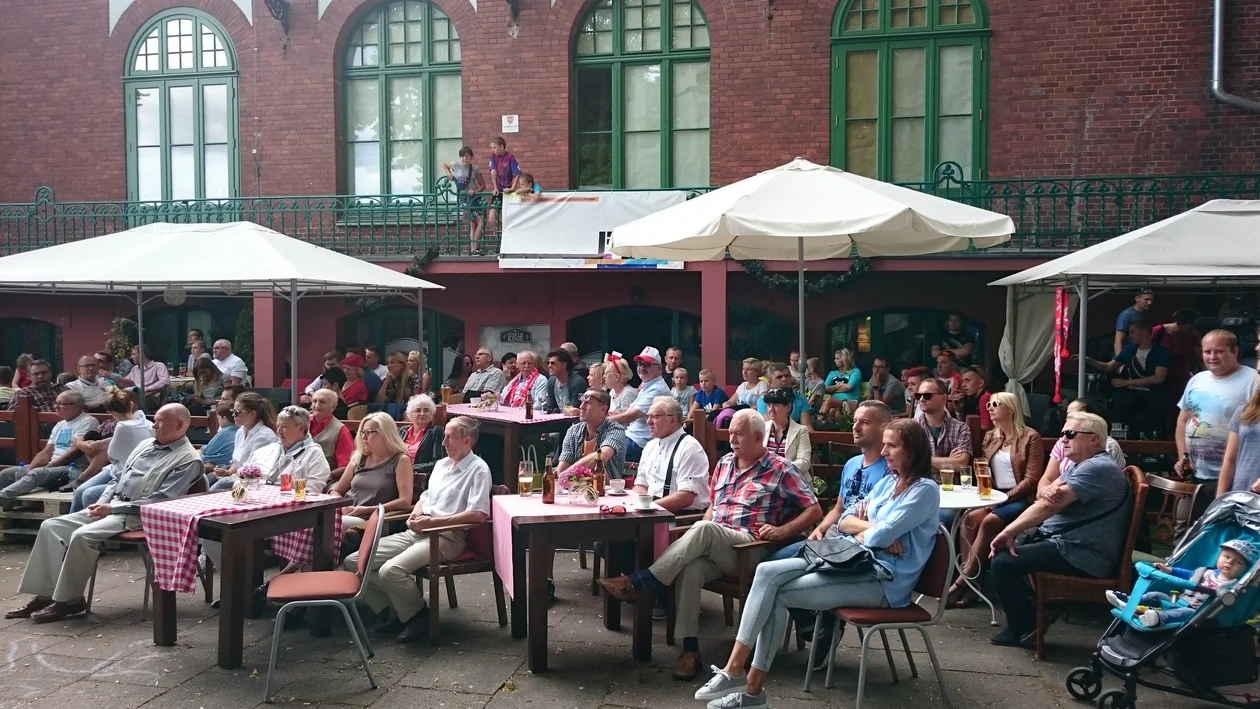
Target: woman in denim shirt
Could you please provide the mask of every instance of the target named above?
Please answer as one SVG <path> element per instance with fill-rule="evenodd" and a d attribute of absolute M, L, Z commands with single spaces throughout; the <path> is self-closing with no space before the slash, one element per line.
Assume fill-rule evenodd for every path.
<path fill-rule="evenodd" d="M 216 405 L 215 414 L 218 418 L 219 427 L 217 432 L 201 450 L 200 454 L 207 476 L 207 487 L 212 486 L 217 480 L 212 472 L 216 466 L 229 466 L 234 452 L 235 436 L 239 426 L 233 423 L 232 404 L 228 402 L 221 402 Z"/>
<path fill-rule="evenodd" d="M 907 607 L 911 602 L 911 591 L 934 548 L 938 525 L 940 492 L 931 475 L 931 447 L 923 428 L 913 420 L 900 420 L 890 423 L 883 432 L 883 451 L 890 473 L 877 484 L 865 501 L 846 511 L 837 526 L 838 535 L 847 535 L 873 551 L 879 566 L 869 575 L 833 575 L 807 571 L 807 562 L 800 557 L 760 563 L 746 601 L 735 645 L 724 669 L 716 671 L 712 679 L 695 694 L 697 700 L 710 700 L 709 709 L 730 709 L 768 706 L 763 684 L 784 633 L 788 607 L 825 611 L 837 607 Z M 745 677 L 744 668 L 750 654 L 752 668 Z"/>

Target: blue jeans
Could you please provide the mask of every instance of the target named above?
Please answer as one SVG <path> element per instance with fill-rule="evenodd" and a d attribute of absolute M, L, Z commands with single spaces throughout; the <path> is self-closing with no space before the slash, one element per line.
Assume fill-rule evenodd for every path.
<path fill-rule="evenodd" d="M 1142 595 L 1139 603 L 1148 606 L 1158 613 L 1161 625 L 1184 622 L 1189 620 L 1199 608 L 1180 605 L 1172 605 L 1174 601 L 1170 595 L 1160 592 L 1148 592 Z M 1163 607 L 1164 602 L 1171 605 L 1168 607 Z"/>
<path fill-rule="evenodd" d="M 627 436 L 625 441 L 626 445 L 626 454 L 625 458 L 626 462 L 632 462 L 636 463 L 640 462 L 641 456 L 644 448 L 640 446 L 637 443 Z"/>
<path fill-rule="evenodd" d="M 99 472 L 75 490 L 70 511 L 72 513 L 80 511 L 97 502 L 112 477 L 112 471 L 108 467 Z"/>
<path fill-rule="evenodd" d="M 808 634 L 812 633 L 816 622 L 816 611 L 800 608 L 788 608 L 789 614 L 800 630 Z M 804 540 L 786 546 L 768 556 L 766 561 L 775 561 L 794 558 L 805 545 Z"/>
<path fill-rule="evenodd" d="M 737 635 L 738 642 L 754 648 L 752 664 L 754 668 L 768 672 L 785 633 L 788 607 L 820 611 L 840 607 L 888 607 L 881 582 L 873 576 L 852 575 L 846 576 L 806 572 L 807 562 L 800 558 L 763 561 L 758 567 L 745 604 Z"/>

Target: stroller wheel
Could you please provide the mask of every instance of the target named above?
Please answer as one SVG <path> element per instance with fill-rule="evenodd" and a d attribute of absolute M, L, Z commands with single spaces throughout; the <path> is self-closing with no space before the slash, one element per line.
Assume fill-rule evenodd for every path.
<path fill-rule="evenodd" d="M 1098 697 L 1102 689 L 1101 677 L 1090 667 L 1079 667 L 1072 670 L 1066 678 L 1066 687 L 1070 695 L 1075 699 L 1091 701 Z"/>
<path fill-rule="evenodd" d="M 1098 698 L 1097 709 L 1134 709 L 1135 703 L 1128 695 L 1125 690 L 1112 690 L 1103 694 Z"/>

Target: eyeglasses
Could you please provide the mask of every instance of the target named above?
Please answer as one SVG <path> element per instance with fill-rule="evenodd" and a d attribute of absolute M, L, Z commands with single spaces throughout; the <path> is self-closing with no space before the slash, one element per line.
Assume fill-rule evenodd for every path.
<path fill-rule="evenodd" d="M 919 400 L 928 400 L 939 394 L 935 392 L 923 392 L 915 394 L 915 398 Z"/>
<path fill-rule="evenodd" d="M 670 418 L 674 415 L 668 414 L 648 414 L 645 419 L 652 420 L 657 420 Z"/>
<path fill-rule="evenodd" d="M 547 366 L 559 366 L 559 362 L 555 360 L 550 360 L 546 362 Z"/>
<path fill-rule="evenodd" d="M 372 429 L 360 428 L 360 435 L 365 437 L 370 435 L 374 435 L 380 432 Z"/>
<path fill-rule="evenodd" d="M 250 413 L 248 410 L 233 409 L 231 412 L 234 416 L 239 416 L 243 414 Z"/>

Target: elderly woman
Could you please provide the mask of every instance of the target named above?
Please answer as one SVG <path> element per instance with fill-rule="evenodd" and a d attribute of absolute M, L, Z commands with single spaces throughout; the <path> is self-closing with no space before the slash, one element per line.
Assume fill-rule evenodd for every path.
<path fill-rule="evenodd" d="M 345 356 L 339 365 L 345 376 L 345 383 L 340 392 L 341 399 L 349 406 L 367 403 L 369 397 L 366 383 L 364 379 L 364 369 L 367 360 L 354 352 Z M 325 387 L 329 382 L 328 372 L 325 372 Z"/>
<path fill-rule="evenodd" d="M 1001 392 L 988 397 L 986 405 L 994 427 L 986 432 L 983 443 L 983 460 L 987 461 L 994 488 L 1007 494 L 1007 501 L 999 505 L 972 510 L 965 515 L 962 526 L 964 549 L 970 549 L 962 568 L 962 574 L 973 578 L 979 572 L 993 538 L 1008 524 L 1019 516 L 1035 499 L 1039 481 L 1043 473 L 1044 448 L 1039 432 L 1024 425 L 1018 399 L 1011 393 Z M 960 577 L 950 590 L 950 599 L 954 607 L 966 607 L 976 600 L 971 590 Z"/>
<path fill-rule="evenodd" d="M 790 418 L 795 399 L 795 391 L 787 388 L 776 388 L 763 395 L 767 410 L 765 417 L 767 423 L 764 444 L 767 450 L 794 463 L 801 474 L 807 480 L 811 479 L 810 470 L 812 455 L 812 448 L 808 429 Z"/>
<path fill-rule="evenodd" d="M 414 472 L 427 474 L 431 472 L 436 462 L 447 455 L 442 443 L 444 433 L 442 428 L 433 423 L 436 407 L 432 398 L 427 395 L 419 395 L 411 398 L 407 405 L 406 415 L 409 425 L 403 427 L 399 433 L 406 447 L 408 456 L 412 460 Z"/>
<path fill-rule="evenodd" d="M 407 370 L 411 373 L 412 396 L 431 391 L 431 375 L 428 370 L 424 355 L 419 351 L 414 350 L 407 353 L 406 360 Z"/>
<path fill-rule="evenodd" d="M 356 442 L 356 449 L 343 475 L 328 491 L 332 495 L 350 497 L 354 505 L 343 510 L 343 529 L 362 526 L 377 504 L 384 504 L 387 512 L 404 512 L 412 507 L 413 476 L 411 461 L 407 454 L 407 449 L 392 418 L 383 412 L 375 412 L 368 415 L 361 421 Z"/>
<path fill-rule="evenodd" d="M 413 376 L 407 365 L 407 356 L 400 352 L 392 352 L 387 357 L 387 373 L 376 397 L 376 403 L 391 403 L 401 405 L 407 402 L 412 395 L 413 383 Z"/>
<path fill-rule="evenodd" d="M 523 407 L 527 397 L 532 398 L 534 408 L 541 411 L 548 397 L 548 377 L 539 371 L 537 354 L 529 350 L 518 353 L 517 360 L 519 371 L 504 387 L 500 400 L 503 405 L 511 407 Z"/>
<path fill-rule="evenodd" d="M 609 409 L 609 414 L 627 410 L 636 401 L 638 393 L 636 388 L 628 385 L 633 375 L 629 364 L 619 353 L 613 352 L 606 356 L 604 366 L 604 382 L 608 389 L 611 401 Z"/>
<path fill-rule="evenodd" d="M 310 428 L 310 433 L 313 440 L 321 449 L 330 467 L 330 478 L 335 481 L 340 478 L 354 451 L 354 445 L 350 431 L 334 414 L 340 402 L 336 393 L 329 389 L 319 389 L 312 394 Z"/>
<path fill-rule="evenodd" d="M 237 471 L 244 465 L 253 464 L 264 470 L 270 470 L 279 454 L 279 448 L 273 445 L 279 442 L 275 429 L 276 421 L 275 414 L 270 403 L 255 392 L 246 392 L 239 395 L 234 402 L 232 412 L 235 423 L 240 427 L 235 434 L 234 447 L 231 463 L 226 469 L 217 465 L 212 473 L 218 480 L 211 485 L 212 490 L 230 490 L 235 483 Z"/>
<path fill-rule="evenodd" d="M 865 500 L 846 510 L 835 527 L 814 530 L 809 539 L 848 537 L 870 550 L 881 568 L 867 574 L 839 575 L 808 571 L 809 563 L 801 556 L 759 564 L 743 610 L 735 645 L 726 664 L 694 696 L 700 700 L 710 700 L 709 709 L 730 709 L 768 706 L 763 686 L 777 649 L 783 642 L 788 607 L 822 611 L 838 607 L 902 608 L 912 604 L 911 591 L 934 548 L 938 525 L 940 491 L 932 478 L 931 447 L 924 429 L 915 421 L 901 420 L 890 423 L 883 432 L 883 452 L 890 473 L 877 483 Z M 830 644 L 830 629 L 825 636 L 813 640 Z M 745 675 L 745 667 L 751 655 L 751 670 Z"/>

